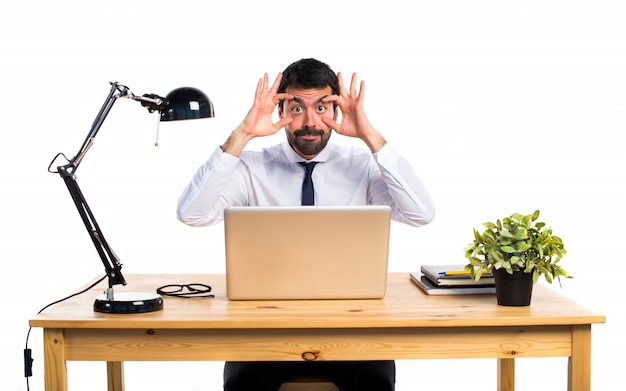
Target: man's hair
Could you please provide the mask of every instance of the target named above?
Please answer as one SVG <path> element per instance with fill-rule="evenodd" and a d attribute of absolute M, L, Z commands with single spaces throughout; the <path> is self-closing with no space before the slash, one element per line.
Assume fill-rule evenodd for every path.
<path fill-rule="evenodd" d="M 333 95 L 339 95 L 337 74 L 326 64 L 313 58 L 299 60 L 291 64 L 284 70 L 282 79 L 278 89 L 278 93 L 283 93 L 289 87 L 305 89 L 320 88 L 330 87 Z"/>

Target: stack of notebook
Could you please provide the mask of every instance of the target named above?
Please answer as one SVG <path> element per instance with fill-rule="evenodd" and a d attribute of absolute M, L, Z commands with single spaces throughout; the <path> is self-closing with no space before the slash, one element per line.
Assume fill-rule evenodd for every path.
<path fill-rule="evenodd" d="M 465 265 L 422 265 L 419 272 L 410 272 L 411 280 L 427 294 L 432 295 L 448 295 L 471 294 L 491 294 L 495 293 L 494 278 L 492 274 L 483 274 L 477 282 L 471 278 L 469 272 L 464 269 Z"/>

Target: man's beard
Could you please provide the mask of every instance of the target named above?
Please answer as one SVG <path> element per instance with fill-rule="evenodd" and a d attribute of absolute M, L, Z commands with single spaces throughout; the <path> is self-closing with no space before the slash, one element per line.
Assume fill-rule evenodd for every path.
<path fill-rule="evenodd" d="M 295 151 L 304 156 L 311 156 L 319 154 L 324 149 L 327 144 L 331 134 L 330 130 L 326 135 L 322 130 L 314 128 L 307 128 L 305 129 L 299 129 L 291 133 L 287 130 L 287 137 L 289 143 Z M 311 141 L 303 140 L 298 136 L 305 136 L 308 135 L 321 136 L 320 140 Z"/>

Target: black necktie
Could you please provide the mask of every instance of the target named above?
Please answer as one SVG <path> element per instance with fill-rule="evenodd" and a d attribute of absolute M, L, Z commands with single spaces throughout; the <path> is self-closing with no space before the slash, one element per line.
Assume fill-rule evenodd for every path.
<path fill-rule="evenodd" d="M 298 163 L 305 168 L 305 174 L 302 186 L 302 205 L 314 205 L 314 191 L 312 179 L 311 177 L 313 169 L 318 162 L 309 162 L 307 163 L 303 162 Z"/>

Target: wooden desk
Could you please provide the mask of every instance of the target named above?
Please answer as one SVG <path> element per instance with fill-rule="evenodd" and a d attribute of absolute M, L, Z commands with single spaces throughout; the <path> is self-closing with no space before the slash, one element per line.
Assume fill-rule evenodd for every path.
<path fill-rule="evenodd" d="M 123 391 L 123 361 L 270 360 L 353 360 L 463 358 L 496 358 L 498 372 L 497 391 L 514 391 L 514 359 L 525 357 L 569 357 L 568 391 L 586 391 L 590 389 L 591 324 L 605 322 L 605 317 L 579 305 L 541 285 L 535 286 L 531 307 L 498 307 L 494 295 L 444 297 L 426 296 L 410 281 L 408 273 L 391 273 L 389 277 L 387 296 L 381 300 L 273 301 L 227 301 L 224 275 L 126 275 L 129 286 L 117 288 L 116 292 L 129 291 L 154 292 L 157 287 L 172 283 L 205 283 L 211 285 L 216 296 L 212 299 L 164 298 L 164 310 L 145 314 L 119 315 L 97 313 L 92 310 L 93 301 L 105 286 L 52 307 L 30 320 L 31 327 L 43 327 L 45 386 L 46 391 L 67 391 L 66 361 L 107 361 L 109 391 Z"/>

